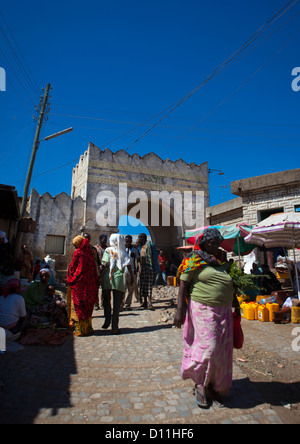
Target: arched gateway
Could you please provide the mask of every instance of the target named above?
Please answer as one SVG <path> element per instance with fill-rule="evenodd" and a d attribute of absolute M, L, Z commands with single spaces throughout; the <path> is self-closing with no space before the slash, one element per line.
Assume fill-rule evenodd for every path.
<path fill-rule="evenodd" d="M 139 219 L 146 225 L 157 247 L 167 250 L 182 244 L 182 238 L 185 230 L 195 228 L 206 224 L 205 211 L 209 201 L 208 174 L 207 162 L 198 165 L 194 163 L 188 164 L 180 159 L 174 162 L 168 159 L 164 161 L 155 154 L 151 153 L 141 157 L 137 154 L 129 155 L 124 149 L 114 153 L 108 149 L 102 151 L 91 142 L 86 152 L 80 158 L 79 162 L 73 170 L 71 199 L 81 196 L 84 202 L 84 222 L 82 230 L 91 233 L 92 241 L 96 242 L 100 233 L 110 234 L 118 231 L 119 218 L 123 215 L 130 215 Z"/>

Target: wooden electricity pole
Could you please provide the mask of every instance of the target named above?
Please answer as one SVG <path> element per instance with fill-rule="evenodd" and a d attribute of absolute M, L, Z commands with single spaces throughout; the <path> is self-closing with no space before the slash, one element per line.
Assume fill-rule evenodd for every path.
<path fill-rule="evenodd" d="M 27 201 L 28 193 L 32 175 L 36 155 L 39 145 L 39 138 L 42 125 L 48 100 L 50 88 L 50 84 L 47 84 L 38 120 L 36 132 L 32 152 L 30 162 L 28 169 L 26 180 L 23 193 L 21 208 L 21 218 L 25 216 Z"/>

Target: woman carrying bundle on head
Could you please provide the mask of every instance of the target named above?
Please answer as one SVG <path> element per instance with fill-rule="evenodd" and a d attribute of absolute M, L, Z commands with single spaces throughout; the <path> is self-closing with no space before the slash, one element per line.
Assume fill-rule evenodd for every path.
<path fill-rule="evenodd" d="M 209 407 L 209 396 L 215 404 L 222 405 L 222 397 L 228 395 L 232 384 L 233 329 L 232 305 L 234 293 L 233 282 L 227 271 L 228 264 L 225 251 L 218 249 L 223 239 L 219 231 L 214 228 L 208 228 L 197 240 L 193 251 L 181 264 L 178 271 L 178 277 L 180 277 L 180 285 L 178 297 L 178 306 L 174 321 L 175 326 L 179 328 L 184 324 L 183 337 L 184 348 L 181 373 L 183 379 L 192 379 L 195 384 L 195 398 L 198 405 L 204 408 Z"/>

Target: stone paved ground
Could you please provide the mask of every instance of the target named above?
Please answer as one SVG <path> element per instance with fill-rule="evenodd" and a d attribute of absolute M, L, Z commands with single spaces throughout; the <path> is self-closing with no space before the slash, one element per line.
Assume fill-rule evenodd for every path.
<path fill-rule="evenodd" d="M 115 425 L 151 424 L 151 428 L 160 424 L 233 424 L 248 423 L 279 424 L 283 422 L 279 415 L 264 399 L 239 366 L 234 363 L 234 377 L 232 394 L 228 407 L 221 409 L 214 406 L 207 410 L 198 409 L 193 396 L 193 385 L 191 381 L 182 381 L 180 374 L 182 351 L 182 331 L 171 327 L 171 323 L 157 322 L 169 304 L 169 300 L 157 300 L 154 304 L 155 312 L 141 310 L 136 303 L 132 311 L 122 311 L 120 318 L 121 335 L 113 336 L 110 331 L 102 331 L 103 311 L 94 312 L 93 325 L 95 329 L 95 335 L 84 338 L 75 338 L 71 336 L 63 346 L 57 347 L 26 346 L 20 353 L 0 355 L 0 382 L 2 379 L 0 414 L 0 424 L 104 424 L 108 427 Z"/>

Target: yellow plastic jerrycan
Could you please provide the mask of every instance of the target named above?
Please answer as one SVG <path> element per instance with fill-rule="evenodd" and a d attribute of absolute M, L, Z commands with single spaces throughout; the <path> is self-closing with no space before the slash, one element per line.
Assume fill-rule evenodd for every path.
<path fill-rule="evenodd" d="M 300 307 L 296 306 L 292 306 L 291 313 L 291 322 L 299 324 L 300 322 Z"/>
<path fill-rule="evenodd" d="M 256 297 L 256 302 L 259 303 L 260 301 L 269 297 L 268 295 L 259 295 L 257 296 Z"/>
<path fill-rule="evenodd" d="M 237 296 L 238 301 L 241 307 L 241 305 L 244 301 L 245 302 L 249 301 L 249 296 L 245 295 L 241 295 Z"/>
<path fill-rule="evenodd" d="M 244 309 L 244 317 L 248 320 L 255 320 L 255 312 L 254 305 L 251 303 L 246 303 Z"/>
<path fill-rule="evenodd" d="M 263 322 L 269 322 L 269 311 L 265 305 L 259 305 L 258 308 L 258 320 L 262 321 Z"/>
<path fill-rule="evenodd" d="M 244 302 L 242 302 L 240 306 L 240 311 L 242 319 L 243 318 L 245 318 L 245 308 L 247 304 Z"/>
<path fill-rule="evenodd" d="M 252 302 L 253 307 L 255 312 L 255 320 L 258 320 L 258 310 L 259 304 L 255 302 Z"/>
<path fill-rule="evenodd" d="M 275 303 L 267 303 L 266 306 L 269 312 L 269 321 L 272 322 L 273 322 L 274 316 L 273 312 L 279 312 L 280 310 L 279 304 Z"/>

